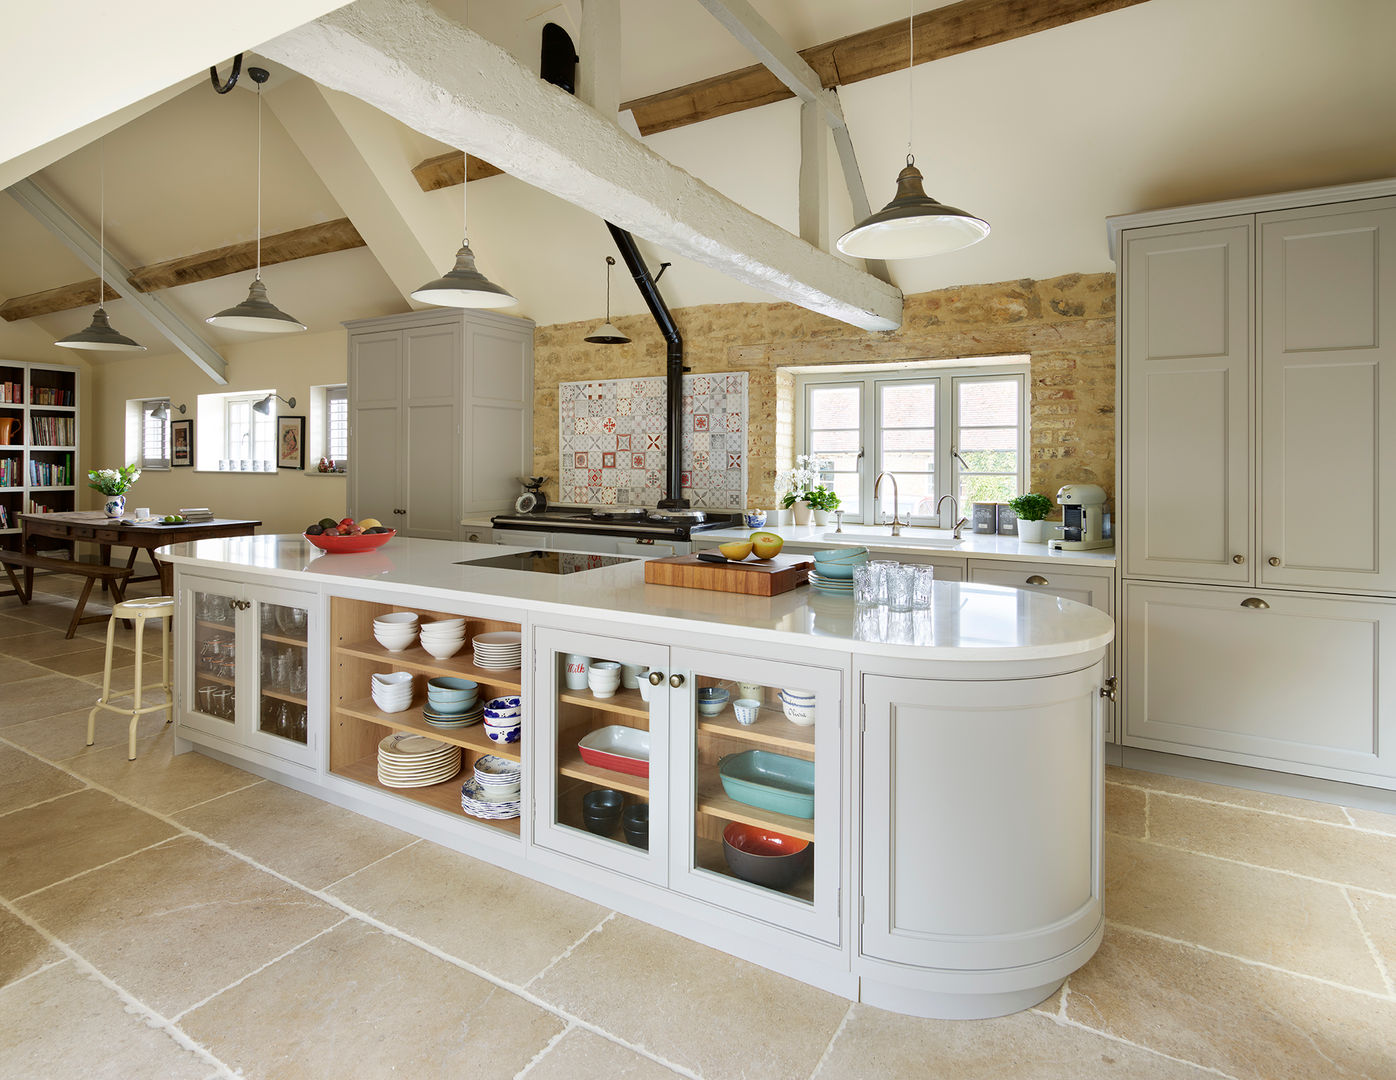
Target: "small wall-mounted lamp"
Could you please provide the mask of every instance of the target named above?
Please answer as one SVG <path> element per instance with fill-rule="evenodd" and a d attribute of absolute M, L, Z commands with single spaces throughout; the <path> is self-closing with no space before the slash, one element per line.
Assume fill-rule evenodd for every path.
<path fill-rule="evenodd" d="M 273 410 L 275 401 L 278 400 L 285 401 L 290 408 L 296 408 L 296 400 L 293 396 L 287 399 L 274 392 L 253 404 L 253 410 L 261 415 L 270 415 Z"/>

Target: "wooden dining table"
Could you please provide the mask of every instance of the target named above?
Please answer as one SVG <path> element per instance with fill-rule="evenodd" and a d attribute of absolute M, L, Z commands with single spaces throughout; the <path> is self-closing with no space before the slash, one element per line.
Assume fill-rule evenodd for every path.
<path fill-rule="evenodd" d="M 134 581 L 159 580 L 162 595 L 172 595 L 172 566 L 156 557 L 155 550 L 169 545 L 202 539 L 250 535 L 263 523 L 259 520 L 214 518 L 203 522 L 168 525 L 153 523 L 132 524 L 109 518 L 101 510 L 22 515 L 22 548 L 29 555 L 39 554 L 43 549 L 88 542 L 98 544 L 103 565 L 110 565 L 112 546 L 131 548 L 126 567 L 133 568 L 140 550 L 146 551 L 155 573 L 144 577 L 128 579 L 127 584 Z"/>

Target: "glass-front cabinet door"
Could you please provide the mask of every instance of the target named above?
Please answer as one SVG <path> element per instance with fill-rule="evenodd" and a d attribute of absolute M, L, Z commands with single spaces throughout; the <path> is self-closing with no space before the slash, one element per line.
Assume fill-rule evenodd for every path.
<path fill-rule="evenodd" d="M 303 597 L 293 592 L 249 589 L 245 592 L 251 605 L 247 613 L 252 639 L 249 651 L 257 660 L 256 671 L 247 671 L 247 681 L 256 680 L 256 693 L 249 698 L 254 713 L 249 715 L 248 743 L 277 756 L 310 762 L 309 689 L 312 674 L 309 635 L 314 597 Z"/>
<path fill-rule="evenodd" d="M 180 724 L 235 740 L 238 703 L 237 678 L 239 667 L 237 630 L 241 587 L 228 583 L 185 575 L 182 579 L 182 599 L 176 617 L 176 630 L 185 645 L 181 655 L 184 696 Z"/>
<path fill-rule="evenodd" d="M 670 886 L 752 917 L 836 943 L 839 939 L 841 823 L 841 670 L 675 648 L 670 663 L 686 677 L 670 703 L 675 712 L 671 774 L 675 809 Z"/>
<path fill-rule="evenodd" d="M 537 667 L 535 671 L 535 790 L 534 841 L 539 846 L 651 882 L 666 882 L 669 826 L 667 780 L 671 689 L 667 647 L 618 638 L 542 628 L 536 631 Z"/>

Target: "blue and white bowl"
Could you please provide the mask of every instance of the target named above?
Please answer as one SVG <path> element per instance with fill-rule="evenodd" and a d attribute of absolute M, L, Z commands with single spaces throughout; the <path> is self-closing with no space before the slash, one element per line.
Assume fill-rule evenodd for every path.
<path fill-rule="evenodd" d="M 511 726 L 498 726 L 485 722 L 484 729 L 487 737 L 496 743 L 505 744 L 517 743 L 520 738 L 521 726 L 516 723 Z"/>
<path fill-rule="evenodd" d="M 767 514 L 765 510 L 761 509 L 748 510 L 744 514 L 744 519 L 745 525 L 749 528 L 759 528 L 765 526 L 767 521 Z"/>

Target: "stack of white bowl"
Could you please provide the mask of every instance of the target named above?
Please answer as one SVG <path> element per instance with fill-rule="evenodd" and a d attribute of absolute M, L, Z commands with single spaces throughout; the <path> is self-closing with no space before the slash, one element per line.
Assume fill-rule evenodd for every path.
<path fill-rule="evenodd" d="M 619 688 L 622 676 L 621 663 L 609 660 L 593 660 L 588 670 L 588 686 L 596 698 L 609 698 L 614 696 Z"/>
<path fill-rule="evenodd" d="M 393 612 L 375 618 L 373 626 L 374 637 L 384 648 L 391 652 L 403 652 L 417 640 L 419 616 L 410 612 Z"/>
<path fill-rule="evenodd" d="M 812 692 L 804 689 L 784 688 L 778 693 L 785 716 L 792 723 L 798 726 L 809 726 L 814 724 L 816 711 L 816 695 Z"/>
<path fill-rule="evenodd" d="M 371 692 L 374 703 L 383 713 L 395 713 L 404 711 L 411 706 L 414 693 L 414 676 L 411 672 L 400 671 L 385 673 L 374 673 L 371 677 Z"/>
<path fill-rule="evenodd" d="M 438 660 L 443 660 L 456 654 L 463 646 L 466 633 L 466 620 L 462 618 L 451 618 L 426 622 L 420 625 L 420 640 L 422 648 Z"/>

